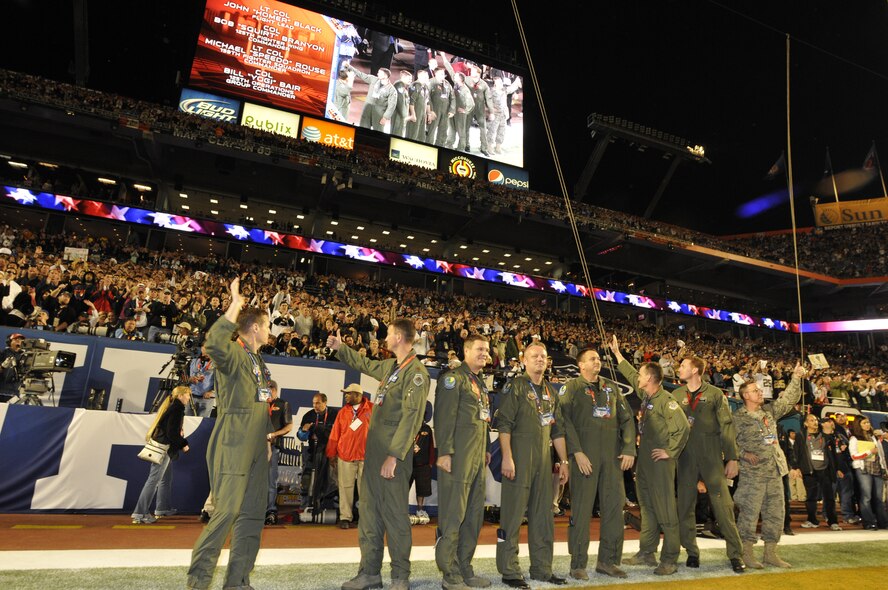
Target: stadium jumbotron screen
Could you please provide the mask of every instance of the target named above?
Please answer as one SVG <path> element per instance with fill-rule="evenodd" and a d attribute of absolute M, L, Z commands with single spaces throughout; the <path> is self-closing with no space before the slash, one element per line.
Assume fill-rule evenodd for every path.
<path fill-rule="evenodd" d="M 394 136 L 476 154 L 517 167 L 523 167 L 523 79 L 505 71 L 325 15 L 272 0 L 207 0 L 190 76 L 190 86 L 380 131 Z M 381 67 L 392 72 L 387 86 L 377 82 Z M 459 91 L 451 83 L 466 76 Z M 437 80 L 433 70 L 441 68 L 443 81 Z M 471 111 L 467 106 L 475 101 L 484 104 Z"/>

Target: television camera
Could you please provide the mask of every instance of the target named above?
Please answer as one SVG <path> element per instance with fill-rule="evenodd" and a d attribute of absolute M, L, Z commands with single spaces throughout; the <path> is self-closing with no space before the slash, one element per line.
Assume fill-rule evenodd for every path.
<path fill-rule="evenodd" d="M 76 353 L 60 350 L 50 350 L 50 344 L 43 339 L 24 339 L 21 350 L 22 356 L 16 368 L 19 385 L 19 399 L 14 403 L 18 404 L 42 406 L 40 396 L 48 393 L 51 400 L 55 390 L 53 374 L 71 372 L 74 368 L 76 357 Z"/>

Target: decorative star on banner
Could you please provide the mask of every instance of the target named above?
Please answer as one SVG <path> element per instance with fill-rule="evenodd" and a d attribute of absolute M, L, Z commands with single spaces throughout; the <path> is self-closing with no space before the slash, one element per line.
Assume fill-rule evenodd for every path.
<path fill-rule="evenodd" d="M 680 314 L 682 309 L 681 306 L 678 302 L 674 301 L 669 301 L 668 303 L 668 307 L 673 311 Z"/>
<path fill-rule="evenodd" d="M 172 215 L 167 213 L 157 212 L 153 212 L 147 216 L 152 218 L 155 225 L 166 228 L 173 224 Z"/>
<path fill-rule="evenodd" d="M 555 291 L 559 293 L 563 293 L 567 291 L 567 287 L 563 282 L 555 280 L 550 281 L 550 285 Z"/>
<path fill-rule="evenodd" d="M 436 263 L 437 268 L 441 269 L 443 273 L 449 274 L 453 274 L 453 264 L 446 261 L 437 260 Z"/>
<path fill-rule="evenodd" d="M 226 233 L 237 239 L 241 240 L 245 240 L 249 238 L 249 234 L 242 226 L 234 225 L 226 225 Z"/>
<path fill-rule="evenodd" d="M 127 221 L 126 217 L 129 207 L 122 207 L 112 206 L 109 214 L 109 218 L 120 221 Z"/>
<path fill-rule="evenodd" d="M 60 206 L 60 204 L 64 207 L 66 211 L 76 210 L 77 206 L 75 200 L 71 197 L 59 195 L 55 195 L 55 204 Z"/>
<path fill-rule="evenodd" d="M 424 267 L 424 263 L 422 259 L 415 255 L 404 255 L 404 259 L 405 263 L 416 269 L 420 269 Z"/>
<path fill-rule="evenodd" d="M 284 245 L 284 240 L 280 233 L 271 231 L 265 231 L 264 236 L 266 240 L 270 240 L 273 245 Z"/>
<path fill-rule="evenodd" d="M 27 190 L 22 188 L 18 188 L 11 190 L 7 195 L 21 204 L 25 205 L 29 205 L 35 202 L 37 198 L 34 194 Z"/>
<path fill-rule="evenodd" d="M 468 278 L 480 280 L 486 280 L 484 274 L 484 269 L 476 267 L 466 268 L 464 271 L 464 277 Z"/>
<path fill-rule="evenodd" d="M 186 232 L 193 232 L 196 230 L 192 226 L 192 221 L 190 218 L 178 216 L 175 216 L 174 220 L 167 227 L 174 230 Z"/>

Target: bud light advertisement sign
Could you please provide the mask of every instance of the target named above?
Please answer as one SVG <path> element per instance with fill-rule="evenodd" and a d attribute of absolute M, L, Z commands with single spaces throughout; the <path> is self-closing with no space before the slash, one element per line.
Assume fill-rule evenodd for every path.
<path fill-rule="evenodd" d="M 241 103 L 239 101 L 208 93 L 186 88 L 182 90 L 179 105 L 179 110 L 187 113 L 212 119 L 227 123 L 237 123 L 241 107 Z"/>
<path fill-rule="evenodd" d="M 529 189 L 529 174 L 527 170 L 505 165 L 495 162 L 490 162 L 487 175 L 488 181 L 492 184 L 518 189 Z"/>

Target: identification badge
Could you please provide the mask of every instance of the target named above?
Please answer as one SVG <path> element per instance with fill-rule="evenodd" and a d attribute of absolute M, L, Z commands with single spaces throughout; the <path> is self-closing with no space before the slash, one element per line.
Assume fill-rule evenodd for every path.
<path fill-rule="evenodd" d="M 539 415 L 541 425 L 545 427 L 555 423 L 554 415 L 550 412 L 547 412 Z"/>
<path fill-rule="evenodd" d="M 490 409 L 485 407 L 481 407 L 479 411 L 479 419 L 482 421 L 489 422 L 490 420 Z"/>
<path fill-rule="evenodd" d="M 356 431 L 362 425 L 362 421 L 358 418 L 355 418 L 352 422 L 349 427 L 352 431 Z"/>
<path fill-rule="evenodd" d="M 595 407 L 593 411 L 593 416 L 597 418 L 611 418 L 611 411 L 610 407 Z"/>
<path fill-rule="evenodd" d="M 777 442 L 777 436 L 772 434 L 768 434 L 763 437 L 764 442 L 769 445 L 776 444 Z"/>
<path fill-rule="evenodd" d="M 398 374 L 396 373 L 389 378 L 389 382 L 392 383 L 396 383 L 398 379 Z"/>
<path fill-rule="evenodd" d="M 688 420 L 690 427 L 693 427 L 695 419 L 695 417 L 693 416 L 688 416 Z"/>
<path fill-rule="evenodd" d="M 167 323 L 167 317 L 165 316 L 161 316 L 161 321 L 162 327 L 166 327 Z"/>
<path fill-rule="evenodd" d="M 824 461 L 825 459 L 825 455 L 823 450 L 812 450 L 811 452 L 811 456 L 812 460 L 819 461 Z"/>
<path fill-rule="evenodd" d="M 262 402 L 268 402 L 271 398 L 270 390 L 268 388 L 258 387 L 257 390 L 257 401 Z"/>
<path fill-rule="evenodd" d="M 380 406 L 384 403 L 385 393 L 378 393 L 375 400 L 375 405 Z"/>

